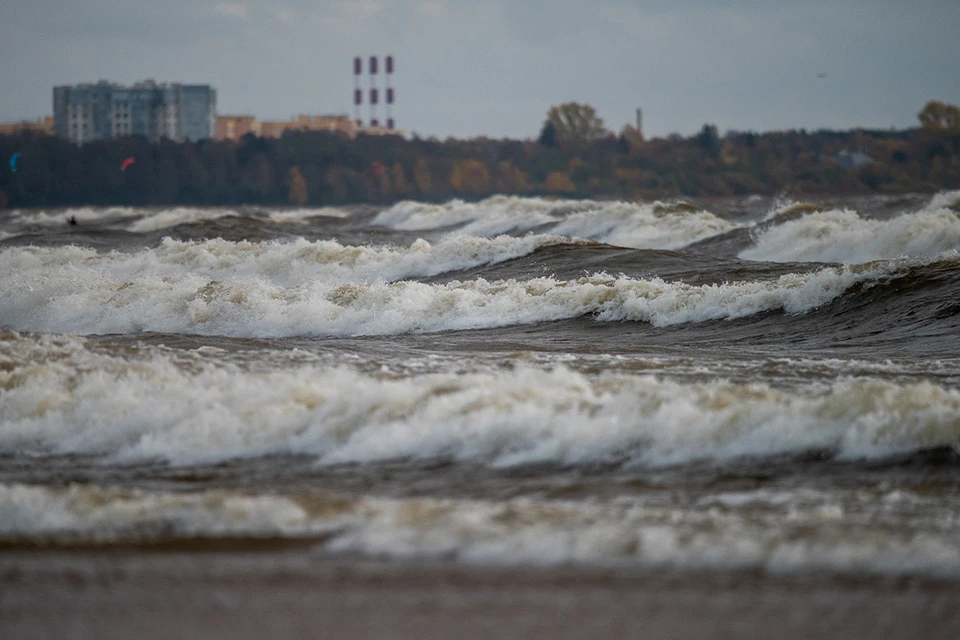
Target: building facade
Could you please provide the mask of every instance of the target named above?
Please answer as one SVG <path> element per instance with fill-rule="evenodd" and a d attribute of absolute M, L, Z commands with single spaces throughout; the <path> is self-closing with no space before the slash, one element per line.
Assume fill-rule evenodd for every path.
<path fill-rule="evenodd" d="M 230 140 L 237 141 L 247 134 L 260 135 L 260 124 L 253 115 L 243 115 L 221 116 L 218 115 L 216 119 L 216 139 L 221 140 Z"/>
<path fill-rule="evenodd" d="M 44 118 L 32 121 L 24 121 L 13 123 L 0 123 L 0 135 L 10 135 L 23 132 L 35 132 L 50 135 L 54 134 L 54 121 L 53 117 L 47 116 Z"/>
<path fill-rule="evenodd" d="M 54 129 L 56 134 L 80 144 L 91 141 L 131 135 L 142 135 L 154 141 L 166 138 L 177 141 L 191 141 L 214 137 L 216 116 L 216 91 L 208 85 L 159 84 L 149 80 L 128 87 L 103 81 L 97 83 L 55 87 L 53 91 Z"/>
<path fill-rule="evenodd" d="M 388 135 L 405 136 L 404 132 L 383 127 L 360 127 L 347 114 L 319 115 L 306 115 L 302 114 L 290 120 L 276 121 L 260 121 L 251 115 L 218 116 L 216 120 L 216 139 L 237 141 L 245 135 L 249 133 L 265 138 L 280 138 L 286 131 L 321 131 L 340 134 L 353 139 L 359 134 L 368 135 Z"/>

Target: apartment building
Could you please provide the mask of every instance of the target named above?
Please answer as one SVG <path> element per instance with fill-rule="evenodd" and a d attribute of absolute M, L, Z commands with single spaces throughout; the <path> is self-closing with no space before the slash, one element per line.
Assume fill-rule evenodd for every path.
<path fill-rule="evenodd" d="M 96 83 L 54 87 L 53 91 L 54 129 L 56 134 L 80 144 L 91 141 L 131 135 L 142 135 L 154 141 L 166 138 L 177 141 L 193 141 L 214 136 L 216 115 L 216 91 L 208 85 L 159 84 L 148 80 L 128 87 L 104 81 Z"/>

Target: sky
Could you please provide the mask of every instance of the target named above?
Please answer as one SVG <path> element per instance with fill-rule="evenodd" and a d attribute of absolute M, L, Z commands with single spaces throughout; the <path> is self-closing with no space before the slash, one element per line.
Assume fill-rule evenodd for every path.
<path fill-rule="evenodd" d="M 960 105 L 960 38 L 956 37 L 960 8 L 958 0 L 731 0 L 721 3 L 704 0 L 397 0 L 391 1 L 221 0 L 2 0 L 0 8 L 0 123 L 51 115 L 52 86 L 106 80 L 127 84 L 150 77 L 159 82 L 212 84 L 218 91 L 218 114 L 252 114 L 262 120 L 287 119 L 298 114 L 353 113 L 353 57 L 381 56 L 379 86 L 383 89 L 383 55 L 394 55 L 395 118 L 398 128 L 426 137 L 536 138 L 550 106 L 572 101 L 591 104 L 612 131 L 635 122 L 635 108 L 643 108 L 643 132 L 649 137 L 696 133 L 706 122 L 726 130 L 901 128 L 917 126 L 916 114 L 931 98 Z"/>

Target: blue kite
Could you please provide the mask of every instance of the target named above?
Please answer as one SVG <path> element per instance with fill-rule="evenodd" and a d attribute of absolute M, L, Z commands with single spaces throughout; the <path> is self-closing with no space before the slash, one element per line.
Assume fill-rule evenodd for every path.
<path fill-rule="evenodd" d="M 16 152 L 11 155 L 9 163 L 11 172 L 16 172 L 17 168 L 17 164 L 18 160 L 22 154 L 20 152 Z"/>

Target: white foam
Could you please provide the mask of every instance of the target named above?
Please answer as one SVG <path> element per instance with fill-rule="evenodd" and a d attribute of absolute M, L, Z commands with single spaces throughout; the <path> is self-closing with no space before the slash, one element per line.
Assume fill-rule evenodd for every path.
<path fill-rule="evenodd" d="M 550 370 L 523 365 L 504 372 L 434 373 L 397 378 L 361 373 L 349 367 L 290 363 L 265 371 L 249 372 L 228 364 L 212 364 L 200 354 L 188 361 L 161 351 L 133 361 L 88 350 L 80 338 L 40 338 L 5 333 L 0 356 L 0 451 L 24 454 L 96 454 L 124 460 L 164 459 L 176 465 L 275 454 L 310 455 L 323 464 L 390 460 L 451 458 L 498 466 L 537 463 L 570 464 L 613 462 L 658 466 L 701 460 L 722 461 L 748 456 L 783 456 L 826 450 L 843 459 L 872 459 L 938 447 L 956 447 L 960 439 L 960 391 L 928 383 L 896 383 L 873 379 L 840 380 L 809 390 L 784 391 L 762 384 L 679 382 L 626 373 L 583 374 L 560 364 Z"/>
<path fill-rule="evenodd" d="M 240 215 L 239 211 L 229 208 L 210 208 L 177 207 L 169 209 L 165 209 L 157 211 L 141 210 L 142 218 L 128 225 L 126 230 L 137 233 L 155 231 L 178 225 L 213 220 L 233 215 Z"/>
<path fill-rule="evenodd" d="M 123 542 L 143 542 L 200 537 L 221 538 L 293 537 L 320 533 L 332 522 L 311 522 L 307 512 L 292 500 L 270 496 L 252 496 L 213 491 L 193 494 L 114 490 L 90 486 L 74 485 L 63 490 L 15 484 L 0 486 L 0 540 L 19 542 L 28 541 L 99 544 Z"/>
<path fill-rule="evenodd" d="M 380 213 L 372 223 L 404 230 L 425 230 L 460 225 L 456 233 L 486 236 L 554 224 L 549 233 L 570 238 L 583 238 L 631 248 L 673 249 L 682 247 L 701 239 L 737 228 L 742 225 L 723 220 L 706 211 L 657 202 L 650 204 L 569 200 L 557 201 L 534 198 L 496 196 L 477 203 L 468 203 L 456 200 L 440 205 L 402 202 Z"/>
<path fill-rule="evenodd" d="M 388 281 L 411 277 L 433 275 L 447 271 L 504 261 L 529 254 L 541 247 L 564 243 L 564 239 L 552 236 L 478 238 L 465 236 L 455 236 L 433 244 L 421 239 L 407 247 L 342 245 L 334 241 L 296 241 L 237 242 L 218 239 L 199 241 L 181 241 L 164 238 L 158 247 L 131 254 L 115 252 L 102 254 L 90 249 L 71 247 L 11 249 L 0 252 L 0 260 L 6 266 L 29 273 L 31 269 L 60 270 L 88 269 L 107 275 L 125 278 L 153 275 L 169 279 L 192 276 L 221 280 L 252 278 L 287 285 L 320 282 L 328 283 Z"/>
<path fill-rule="evenodd" d="M 807 312 L 831 301 L 855 284 L 887 278 L 912 263 L 896 261 L 786 275 L 774 280 L 695 286 L 677 282 L 599 275 L 567 281 L 549 278 L 489 282 L 483 279 L 437 284 L 387 280 L 502 260 L 560 240 L 548 237 L 482 239 L 457 235 L 435 247 L 419 240 L 406 250 L 345 247 L 332 242 L 262 243 L 186 243 L 166 242 L 162 248 L 133 254 L 102 254 L 74 247 L 50 249 L 13 248 L 0 252 L 0 271 L 19 275 L 0 281 L 0 325 L 13 329 L 89 334 L 146 331 L 246 337 L 273 337 L 303 335 L 367 335 L 450 330 L 526 324 L 595 315 L 601 321 L 644 321 L 658 326 L 743 317 L 765 311 Z"/>
<path fill-rule="evenodd" d="M 400 202 L 381 212 L 374 219 L 371 224 L 385 226 L 395 229 L 413 231 L 438 229 L 463 224 L 458 233 L 478 235 L 495 235 L 512 231 L 529 229 L 559 220 L 551 212 L 559 206 L 570 203 L 548 201 L 541 199 L 498 195 L 476 203 L 453 200 L 440 205 L 410 201 Z"/>
<path fill-rule="evenodd" d="M 335 218 L 346 218 L 350 216 L 350 212 L 340 209 L 332 207 L 321 207 L 317 208 L 299 208 L 272 210 L 267 212 L 267 216 L 272 220 L 279 222 L 304 222 L 309 219 L 318 217 Z"/>
<path fill-rule="evenodd" d="M 934 205 L 949 198 L 943 194 L 923 210 L 884 220 L 863 218 L 856 212 L 848 210 L 831 210 L 811 213 L 804 216 L 767 229 L 757 235 L 753 246 L 741 252 L 739 258 L 779 262 L 807 261 L 856 263 L 907 256 L 929 257 L 947 251 L 960 249 L 960 216 L 949 208 Z"/>
<path fill-rule="evenodd" d="M 581 501 L 517 498 L 498 501 L 446 498 L 344 498 L 317 492 L 304 495 L 252 495 L 227 491 L 177 492 L 126 490 L 76 485 L 61 489 L 0 483 L 0 540 L 10 543 L 73 544 L 145 543 L 189 539 L 311 538 L 323 553 L 357 553 L 391 558 L 442 559 L 487 565 L 556 565 L 629 566 L 698 569 L 743 569 L 789 572 L 829 571 L 852 574 L 917 574 L 956 576 L 960 571 L 960 551 L 954 541 L 960 524 L 954 515 L 933 522 L 916 514 L 956 510 L 960 505 L 940 506 L 919 495 L 907 495 L 913 506 L 905 518 L 883 495 L 837 491 L 830 495 L 787 495 L 770 502 L 760 491 L 751 497 L 749 507 L 681 502 L 662 504 L 641 498 Z"/>
<path fill-rule="evenodd" d="M 700 210 L 692 211 L 685 208 L 660 203 L 646 204 L 614 202 L 605 204 L 597 209 L 574 213 L 551 229 L 551 233 L 567 237 L 580 237 L 624 247 L 656 249 L 678 249 L 697 241 L 738 228 L 742 225 L 722 219 L 707 211 Z"/>
<path fill-rule="evenodd" d="M 142 216 L 145 210 L 131 207 L 109 207 L 105 208 L 85 207 L 71 208 L 58 211 L 32 210 L 15 210 L 13 217 L 15 222 L 22 226 L 61 226 L 66 224 L 72 217 L 81 223 L 125 222 L 131 218 Z"/>

